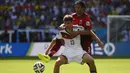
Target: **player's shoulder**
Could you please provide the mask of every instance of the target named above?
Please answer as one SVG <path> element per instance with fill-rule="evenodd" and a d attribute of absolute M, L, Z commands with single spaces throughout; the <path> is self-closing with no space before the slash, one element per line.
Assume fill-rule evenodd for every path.
<path fill-rule="evenodd" d="M 76 16 L 76 13 L 72 13 L 72 15 L 71 13 L 72 17 Z"/>
<path fill-rule="evenodd" d="M 89 14 L 88 13 L 84 13 L 85 18 L 86 17 L 89 17 Z"/>
<path fill-rule="evenodd" d="M 65 25 L 63 22 L 60 26 L 60 27 Z"/>
<path fill-rule="evenodd" d="M 76 17 L 78 15 L 76 13 L 72 13 L 71 15 L 72 17 Z M 88 17 L 89 17 L 89 14 L 85 12 L 84 12 L 83 16 Z"/>

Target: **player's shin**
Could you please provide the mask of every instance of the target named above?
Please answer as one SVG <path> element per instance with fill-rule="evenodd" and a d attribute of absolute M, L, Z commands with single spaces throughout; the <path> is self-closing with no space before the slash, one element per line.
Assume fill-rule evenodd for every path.
<path fill-rule="evenodd" d="M 50 58 L 57 52 L 55 51 L 51 51 L 48 55 Z"/>
<path fill-rule="evenodd" d="M 89 64 L 88 64 L 90 68 L 90 73 L 97 73 L 96 66 L 94 64 L 91 68 Z"/>

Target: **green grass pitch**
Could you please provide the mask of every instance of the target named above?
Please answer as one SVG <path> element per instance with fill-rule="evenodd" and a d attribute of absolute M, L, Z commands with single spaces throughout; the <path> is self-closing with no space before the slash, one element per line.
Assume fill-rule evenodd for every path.
<path fill-rule="evenodd" d="M 1 59 L 0 62 L 0 73 L 36 73 L 33 70 L 33 65 L 36 61 L 40 61 L 41 60 L 31 59 L 32 60 L 27 59 L 29 60 L 23 59 L 24 60 L 20 59 Z M 95 61 L 97 68 L 98 73 L 130 73 L 130 59 L 95 59 Z M 77 63 L 72 63 L 65 65 L 61 66 L 61 73 L 90 73 L 89 70 L 88 66 L 85 64 L 86 65 L 81 65 Z M 45 67 L 45 71 L 42 73 L 53 73 L 53 69 L 55 61 L 56 60 L 52 60 L 52 61 L 48 63 L 44 63 L 46 68 Z"/>

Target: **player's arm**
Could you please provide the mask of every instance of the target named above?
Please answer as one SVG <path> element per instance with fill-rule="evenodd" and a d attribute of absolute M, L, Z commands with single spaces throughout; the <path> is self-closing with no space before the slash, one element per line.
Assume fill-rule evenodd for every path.
<path fill-rule="evenodd" d="M 56 43 L 57 38 L 58 39 L 62 39 L 61 33 L 59 32 L 56 36 L 51 42 L 49 46 L 45 52 L 45 53 L 47 56 L 49 52 L 53 47 Z"/>
<path fill-rule="evenodd" d="M 48 55 L 49 52 L 53 47 L 56 43 L 56 40 L 52 40 L 48 48 L 46 49 L 45 54 L 46 55 Z"/>
<path fill-rule="evenodd" d="M 69 34 L 74 35 L 90 35 L 90 31 L 73 31 Z"/>
<path fill-rule="evenodd" d="M 78 31 L 68 31 L 66 32 L 73 36 L 76 36 L 80 34 L 80 32 Z"/>
<path fill-rule="evenodd" d="M 76 35 L 74 34 L 81 35 L 90 35 L 90 31 L 84 30 L 84 27 L 76 25 L 73 25 L 73 31 L 71 31 L 71 35 Z"/>
<path fill-rule="evenodd" d="M 80 35 L 91 35 L 97 42 L 100 47 L 103 48 L 103 44 L 96 34 L 91 30 L 89 29 L 90 30 L 84 29 L 86 30 L 81 30 L 80 33 Z"/>
<path fill-rule="evenodd" d="M 103 49 L 103 43 L 102 42 L 95 33 L 91 30 L 87 30 L 83 31 L 80 31 L 80 35 L 91 35 L 93 39 L 95 39 L 100 47 Z"/>
<path fill-rule="evenodd" d="M 65 24 L 61 24 L 58 28 L 58 30 L 64 30 L 65 28 Z"/>
<path fill-rule="evenodd" d="M 99 46 L 103 49 L 103 43 L 102 42 L 95 33 L 91 30 L 90 29 L 91 35 L 97 42 Z"/>
<path fill-rule="evenodd" d="M 79 31 L 79 34 L 82 35 L 90 35 L 91 33 L 91 31 L 87 30 L 83 30 L 85 31 Z"/>
<path fill-rule="evenodd" d="M 89 19 L 88 17 L 85 25 L 84 24 L 85 27 L 83 28 L 88 29 L 84 31 L 90 31 L 90 35 L 96 40 L 99 46 L 103 49 L 103 44 L 99 38 L 97 36 L 91 29 L 92 29 L 92 25 L 90 17 Z"/>
<path fill-rule="evenodd" d="M 66 30 L 68 29 L 66 28 L 65 24 L 61 24 L 58 28 L 59 31 L 62 32 L 67 32 L 65 33 L 69 34 L 73 36 L 76 36 L 80 34 L 80 31 L 77 32 L 77 31 Z M 71 28 L 70 27 L 70 29 L 71 29 Z"/>
<path fill-rule="evenodd" d="M 66 33 L 71 34 L 69 35 L 75 36 L 80 34 L 81 35 L 90 35 L 90 31 L 88 30 L 89 31 L 84 30 L 86 31 L 79 31 L 83 29 L 80 29 L 78 32 L 77 29 L 81 28 L 77 26 L 77 27 L 76 31 L 67 31 L 66 29 Z M 63 30 L 65 30 L 66 27 L 65 24 L 61 24 L 58 28 L 60 31 Z"/>

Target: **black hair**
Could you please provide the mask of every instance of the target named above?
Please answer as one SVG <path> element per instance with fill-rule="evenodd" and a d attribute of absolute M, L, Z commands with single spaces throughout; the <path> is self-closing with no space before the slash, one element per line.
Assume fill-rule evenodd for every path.
<path fill-rule="evenodd" d="M 85 2 L 80 0 L 77 0 L 75 3 L 75 5 L 78 4 L 83 8 L 86 8 Z"/>

